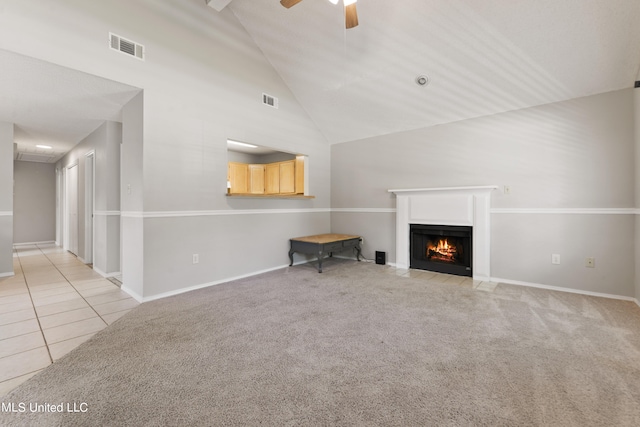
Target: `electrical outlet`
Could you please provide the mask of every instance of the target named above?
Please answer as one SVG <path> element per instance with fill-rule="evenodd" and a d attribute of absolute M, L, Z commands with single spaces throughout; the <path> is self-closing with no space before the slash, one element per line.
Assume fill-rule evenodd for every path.
<path fill-rule="evenodd" d="M 552 254 L 552 264 L 560 265 L 560 255 L 558 254 Z"/>
<path fill-rule="evenodd" d="M 510 186 L 506 185 L 503 188 L 503 192 L 506 196 L 507 195 L 511 194 L 511 190 Z"/>
<path fill-rule="evenodd" d="M 199 254 L 193 254 L 193 264 L 198 264 L 199 262 Z"/>
<path fill-rule="evenodd" d="M 591 268 L 595 268 L 595 258 L 591 257 L 587 257 L 585 263 L 585 267 Z"/>

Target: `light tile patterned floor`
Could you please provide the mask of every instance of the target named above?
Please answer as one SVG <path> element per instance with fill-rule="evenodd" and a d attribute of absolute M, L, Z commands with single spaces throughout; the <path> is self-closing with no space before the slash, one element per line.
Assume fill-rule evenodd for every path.
<path fill-rule="evenodd" d="M 0 279 L 0 397 L 4 395 L 81 344 L 139 304 L 112 282 L 102 277 L 67 251 L 53 245 L 21 245 L 14 248 L 14 276 Z"/>

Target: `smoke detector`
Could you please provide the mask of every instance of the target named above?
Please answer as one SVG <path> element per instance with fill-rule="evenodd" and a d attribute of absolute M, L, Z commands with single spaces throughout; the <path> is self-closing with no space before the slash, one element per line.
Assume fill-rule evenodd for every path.
<path fill-rule="evenodd" d="M 417 84 L 420 86 L 426 86 L 429 84 L 430 80 L 428 76 L 426 75 L 420 75 L 415 78 L 416 85 Z"/>

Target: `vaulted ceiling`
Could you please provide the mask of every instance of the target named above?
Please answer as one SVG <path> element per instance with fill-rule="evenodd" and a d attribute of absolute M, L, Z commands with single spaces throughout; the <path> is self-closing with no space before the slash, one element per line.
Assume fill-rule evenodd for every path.
<path fill-rule="evenodd" d="M 446 123 L 631 87 L 640 76 L 640 0 L 358 0 L 357 7 L 360 25 L 345 30 L 343 8 L 326 0 L 304 0 L 287 10 L 276 0 L 189 0 L 189 4 L 174 2 L 162 6 L 192 13 L 233 14 L 253 39 L 330 143 L 338 143 Z M 35 143 L 52 142 L 61 154 L 106 120 L 118 120 L 120 108 L 138 92 L 135 88 L 81 73 L 59 75 L 60 67 L 0 51 L 2 98 L 11 102 L 0 103 L 0 120 L 17 122 L 16 140 L 25 152 L 36 153 Z M 39 73 L 56 74 L 55 85 L 45 88 Z M 429 83 L 422 87 L 415 82 L 417 76 L 427 76 Z"/>
<path fill-rule="evenodd" d="M 326 0 L 304 0 L 288 10 L 276 0 L 224 0 L 261 49 L 331 144 L 445 123 L 631 87 L 638 76 L 640 62 L 640 0 L 359 0 L 357 4 L 360 26 L 345 31 L 342 4 L 334 5 Z M 414 81 L 419 74 L 429 76 L 429 84 L 421 87 Z"/>

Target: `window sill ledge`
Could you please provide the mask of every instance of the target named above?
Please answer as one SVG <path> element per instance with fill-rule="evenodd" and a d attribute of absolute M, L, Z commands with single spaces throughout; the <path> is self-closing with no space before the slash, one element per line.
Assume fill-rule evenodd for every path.
<path fill-rule="evenodd" d="M 240 193 L 233 193 L 225 195 L 228 197 L 237 198 L 245 198 L 278 199 L 314 199 L 316 196 L 310 196 L 299 194 L 262 194 Z"/>

